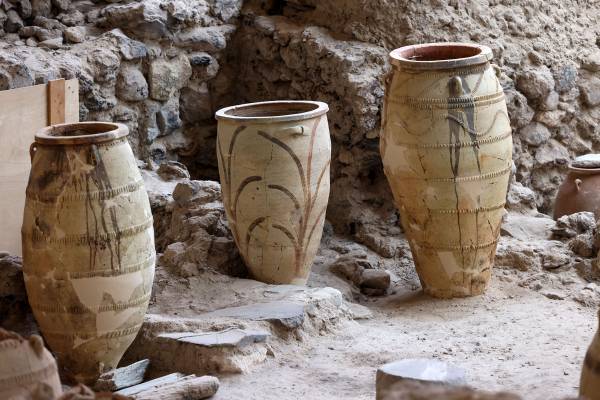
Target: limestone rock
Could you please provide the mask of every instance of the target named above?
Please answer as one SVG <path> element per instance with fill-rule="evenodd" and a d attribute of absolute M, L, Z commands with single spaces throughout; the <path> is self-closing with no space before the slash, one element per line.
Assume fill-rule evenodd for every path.
<path fill-rule="evenodd" d="M 548 240 L 552 234 L 552 228 L 554 227 L 555 223 L 553 219 L 548 217 L 535 217 L 509 213 L 506 220 L 503 223 L 501 227 L 501 234 L 504 236 L 508 236 L 526 242 L 534 240 Z"/>
<path fill-rule="evenodd" d="M 143 39 L 159 39 L 167 34 L 167 12 L 161 8 L 159 2 L 155 1 L 145 1 L 143 2 L 135 2 L 123 5 L 114 5 L 106 7 L 103 11 L 106 23 L 110 28 L 121 28 L 135 37 Z"/>
<path fill-rule="evenodd" d="M 579 86 L 581 94 L 582 99 L 585 104 L 590 107 L 594 107 L 600 104 L 600 78 L 595 77 L 591 77 Z"/>
<path fill-rule="evenodd" d="M 176 34 L 174 38 L 174 44 L 180 47 L 188 48 L 192 50 L 214 52 L 225 49 L 227 42 L 227 37 L 232 34 L 235 29 L 235 27 L 231 25 L 222 25 L 224 26 L 204 27 L 195 27 L 184 30 Z"/>
<path fill-rule="evenodd" d="M 600 71 L 600 51 L 594 51 L 582 60 L 581 67 L 591 72 L 596 72 Z"/>
<path fill-rule="evenodd" d="M 422 400 L 426 399 L 447 400 L 522 400 L 518 395 L 512 394 L 506 392 L 494 393 L 479 391 L 466 387 L 455 387 L 433 383 L 420 382 L 405 380 L 391 384 L 384 393 L 377 392 L 377 400 Z"/>
<path fill-rule="evenodd" d="M 46 17 L 50 16 L 52 8 L 52 4 L 51 0 L 31 0 L 32 11 L 32 15 L 35 17 L 38 16 L 42 16 Z"/>
<path fill-rule="evenodd" d="M 517 76 L 516 85 L 517 89 L 525 95 L 529 100 L 540 100 L 548 96 L 555 86 L 554 78 L 550 70 L 545 65 L 540 67 L 527 69 L 521 72 Z"/>
<path fill-rule="evenodd" d="M 508 114 L 511 120 L 512 125 L 517 128 L 521 128 L 530 123 L 534 116 L 534 110 L 528 105 L 527 98 L 523 94 L 513 89 L 505 91 Z"/>
<path fill-rule="evenodd" d="M 163 59 L 154 61 L 150 66 L 149 78 L 150 88 L 150 95 L 154 100 L 167 101 L 173 92 L 180 89 L 185 86 L 192 74 L 192 70 L 188 58 L 183 54 L 169 61 Z"/>
<path fill-rule="evenodd" d="M 119 98 L 128 101 L 141 101 L 147 98 L 149 93 L 148 85 L 144 76 L 138 69 L 132 66 L 127 66 L 120 69 L 117 79 L 116 88 L 116 93 Z"/>
<path fill-rule="evenodd" d="M 85 28 L 78 26 L 73 26 L 75 27 L 70 27 L 65 30 L 64 33 L 64 37 L 68 42 L 73 43 L 80 43 L 84 42 L 86 37 L 86 33 Z"/>
<path fill-rule="evenodd" d="M 572 238 L 581 233 L 592 233 L 596 227 L 596 223 L 594 215 L 592 212 L 580 212 L 574 214 L 562 216 L 556 222 L 555 226 L 552 230 L 554 237 L 559 238 Z"/>
<path fill-rule="evenodd" d="M 10 9 L 6 11 L 7 20 L 4 25 L 4 29 L 9 33 L 16 33 L 20 31 L 24 27 L 24 23 L 17 11 L 14 9 Z"/>
<path fill-rule="evenodd" d="M 535 201 L 535 193 L 529 188 L 524 186 L 519 182 L 514 182 L 510 185 L 507 197 L 506 208 L 511 211 L 525 214 L 529 214 L 537 212 Z"/>
<path fill-rule="evenodd" d="M 551 135 L 550 131 L 543 125 L 537 122 L 533 122 L 523 127 L 519 132 L 520 136 L 524 142 L 532 146 L 539 146 L 545 143 L 550 139 Z"/>
<path fill-rule="evenodd" d="M 157 172 L 162 178 L 166 180 L 175 179 L 189 179 L 190 175 L 185 165 L 175 161 L 168 161 L 160 164 Z M 183 196 L 180 192 L 181 189 L 186 188 L 186 189 L 191 187 L 188 185 L 177 185 L 178 192 L 176 196 L 178 200 L 179 204 L 183 204 L 189 200 L 193 194 L 191 190 L 188 192 L 190 197 L 186 197 L 183 201 Z"/>

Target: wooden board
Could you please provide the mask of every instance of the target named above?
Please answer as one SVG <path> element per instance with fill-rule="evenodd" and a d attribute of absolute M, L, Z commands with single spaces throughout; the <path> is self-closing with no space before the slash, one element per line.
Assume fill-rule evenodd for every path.
<path fill-rule="evenodd" d="M 25 192 L 30 168 L 29 146 L 33 141 L 35 133 L 40 129 L 53 123 L 66 122 L 79 122 L 79 115 L 78 80 L 65 80 L 54 81 L 50 84 L 46 84 L 4 91 L 0 91 L 0 250 L 15 255 L 21 255 L 21 237 L 20 233 L 25 196 Z"/>

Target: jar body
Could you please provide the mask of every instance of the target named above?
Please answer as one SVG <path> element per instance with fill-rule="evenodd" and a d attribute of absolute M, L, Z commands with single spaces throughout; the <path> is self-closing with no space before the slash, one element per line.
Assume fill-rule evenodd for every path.
<path fill-rule="evenodd" d="M 380 147 L 385 173 L 391 188 L 413 256 L 416 268 L 425 292 L 436 297 L 444 298 L 477 295 L 483 292 L 490 278 L 502 219 L 512 163 L 512 135 L 503 92 L 493 67 L 484 59 L 473 65 L 435 61 L 439 68 L 411 66 L 411 60 L 394 64 L 393 71 L 388 83 L 385 98 Z"/>
<path fill-rule="evenodd" d="M 263 115 L 262 119 L 239 119 L 228 115 L 227 111 L 218 112 L 218 131 L 217 152 L 223 196 L 229 226 L 245 263 L 253 277 L 262 282 L 284 284 L 305 284 L 320 243 L 329 195 L 331 146 L 326 111 L 308 118 L 294 119 L 293 115 L 286 120 L 264 117 L 271 114 L 290 112 L 299 105 L 293 105 L 291 110 L 277 109 L 279 102 L 266 102 L 240 106 L 252 109 L 255 114 Z"/>
<path fill-rule="evenodd" d="M 598 219 L 600 216 L 600 169 L 592 169 L 570 168 L 565 179 L 560 186 L 556 198 L 554 208 L 554 218 L 557 219 L 562 216 L 584 211 L 593 212 Z"/>
<path fill-rule="evenodd" d="M 29 301 L 40 328 L 49 346 L 56 355 L 60 366 L 68 378 L 83 383 L 93 383 L 100 373 L 116 366 L 140 329 L 150 298 L 154 274 L 155 258 L 153 223 L 148 197 L 126 134 L 118 138 L 96 142 L 52 143 L 52 137 L 45 142 L 37 137 L 33 145 L 32 164 L 26 195 L 22 232 L 23 250 L 23 268 Z M 60 129 L 67 137 L 70 131 L 95 130 L 93 123 L 60 125 Z M 116 129 L 128 129 L 118 124 Z"/>

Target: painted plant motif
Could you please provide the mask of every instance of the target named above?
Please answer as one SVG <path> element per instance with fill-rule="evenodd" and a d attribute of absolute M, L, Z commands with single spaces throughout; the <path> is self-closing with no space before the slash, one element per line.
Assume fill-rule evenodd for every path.
<path fill-rule="evenodd" d="M 330 156 L 327 152 L 327 160 L 315 160 L 314 154 L 318 149 L 315 143 L 321 131 L 328 133 L 324 115 L 313 120 L 308 137 L 302 133 L 280 134 L 290 128 L 272 132 L 247 125 L 238 126 L 232 134 L 228 145 L 221 143 L 222 138 L 217 139 L 217 149 L 224 190 L 224 201 L 228 216 L 230 226 L 237 244 L 247 264 L 251 264 L 249 255 L 253 234 L 258 227 L 271 228 L 282 233 L 294 250 L 293 268 L 295 277 L 303 279 L 312 260 L 308 250 L 311 243 L 320 237 L 327 204 L 318 204 L 318 199 L 327 198 L 329 190 L 329 176 Z M 261 174 L 248 176 L 238 179 L 240 183 L 235 186 L 232 177 L 233 173 L 241 171 L 231 164 L 238 151 L 244 151 L 242 147 L 236 146 L 240 137 L 253 134 L 255 140 L 266 141 L 265 146 L 281 150 L 289 163 L 294 164 L 297 175 L 294 179 L 294 186 L 283 184 Z M 265 198 L 268 203 L 269 192 L 277 192 L 291 203 L 289 222 L 284 224 L 280 219 L 267 214 L 257 216 L 248 224 L 246 229 L 239 223 L 241 197 L 256 183 L 262 184 L 261 189 L 267 191 Z M 301 139 L 303 147 L 309 146 L 305 160 L 291 147 L 298 144 Z M 296 184 L 301 188 L 301 195 L 297 196 Z M 320 168 L 319 173 L 314 177 L 315 168 Z M 265 242 L 260 246 L 268 246 Z M 319 152 L 320 158 L 324 152 Z"/>

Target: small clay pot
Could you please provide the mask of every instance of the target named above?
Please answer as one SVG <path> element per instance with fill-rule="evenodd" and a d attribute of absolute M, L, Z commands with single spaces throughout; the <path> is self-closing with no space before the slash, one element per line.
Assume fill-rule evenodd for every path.
<path fill-rule="evenodd" d="M 589 155 L 576 158 L 569 167 L 569 171 L 565 179 L 559 188 L 555 202 L 554 209 L 554 219 L 558 219 L 562 216 L 584 211 L 594 212 L 596 218 L 600 217 L 600 160 L 595 163 L 589 162 Z M 599 155 L 592 155 L 599 157 Z"/>

